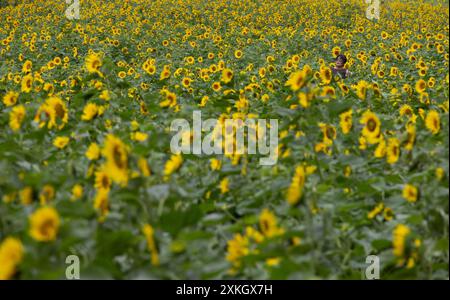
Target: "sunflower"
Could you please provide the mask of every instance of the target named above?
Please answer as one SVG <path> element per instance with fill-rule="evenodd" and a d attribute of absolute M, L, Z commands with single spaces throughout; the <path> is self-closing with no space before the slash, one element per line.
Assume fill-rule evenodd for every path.
<path fill-rule="evenodd" d="M 221 86 L 220 82 L 214 82 L 212 85 L 212 89 L 216 92 L 220 91 L 221 87 Z"/>
<path fill-rule="evenodd" d="M 94 205 L 94 209 L 98 211 L 100 215 L 99 220 L 99 222 L 103 222 L 109 212 L 109 190 L 101 189 L 99 191 L 98 189 L 95 197 L 93 207 Z"/>
<path fill-rule="evenodd" d="M 361 100 L 365 100 L 367 94 L 367 90 L 369 86 L 369 84 L 364 80 L 362 80 L 358 82 L 358 83 L 355 87 L 357 97 Z"/>
<path fill-rule="evenodd" d="M 302 69 L 291 74 L 289 79 L 288 80 L 285 84 L 285 86 L 289 86 L 290 87 L 292 91 L 296 91 L 303 87 L 305 85 L 306 81 L 306 76 L 304 71 Z"/>
<path fill-rule="evenodd" d="M 206 96 L 203 96 L 201 100 L 199 105 L 200 107 L 204 107 L 208 101 L 209 100 L 209 96 L 205 95 Z"/>
<path fill-rule="evenodd" d="M 409 95 L 413 94 L 412 93 L 412 87 L 408 84 L 404 84 L 402 87 L 402 91 L 408 94 Z"/>
<path fill-rule="evenodd" d="M 147 140 L 148 136 L 148 134 L 143 132 L 137 131 L 132 133 L 131 134 L 131 139 L 135 141 L 142 142 Z"/>
<path fill-rule="evenodd" d="M 303 193 L 303 188 L 305 183 L 306 177 L 305 169 L 304 166 L 299 166 L 295 169 L 295 173 L 293 177 L 290 185 L 287 191 L 286 198 L 288 203 L 292 205 L 293 205 L 297 204 L 301 197 Z"/>
<path fill-rule="evenodd" d="M 419 102 L 421 103 L 428 104 L 426 105 L 430 104 L 430 95 L 426 92 L 424 92 L 419 95 Z"/>
<path fill-rule="evenodd" d="M 404 143 L 404 148 L 409 151 L 411 151 L 413 148 L 416 138 L 416 129 L 414 124 L 409 123 L 406 128 L 407 134 L 406 139 Z"/>
<path fill-rule="evenodd" d="M 347 39 L 344 43 L 347 48 L 349 48 L 351 46 L 352 42 L 350 39 Z"/>
<path fill-rule="evenodd" d="M 392 243 L 393 247 L 393 254 L 397 257 L 398 263 L 399 265 L 403 265 L 405 261 L 405 256 L 407 248 L 407 238 L 411 233 L 411 229 L 407 226 L 402 224 L 398 224 L 395 228 L 393 232 L 393 239 Z"/>
<path fill-rule="evenodd" d="M 163 69 L 160 75 L 160 80 L 164 80 L 170 77 L 171 74 L 170 69 L 168 65 L 165 65 L 163 68 Z"/>
<path fill-rule="evenodd" d="M 230 262 L 233 266 L 233 270 L 240 268 L 242 263 L 241 259 L 250 253 L 249 247 L 250 243 L 249 237 L 246 236 L 239 233 L 236 233 L 232 239 L 227 242 L 227 251 L 226 260 Z"/>
<path fill-rule="evenodd" d="M 83 195 L 83 186 L 79 184 L 75 184 L 72 188 L 71 193 L 72 191 L 71 200 L 72 201 L 74 201 L 81 198 Z"/>
<path fill-rule="evenodd" d="M 215 158 L 211 158 L 213 159 L 210 159 L 210 166 L 211 170 L 220 170 L 222 165 L 222 162 L 219 160 Z"/>
<path fill-rule="evenodd" d="M 402 224 L 398 224 L 394 230 L 393 235 L 393 246 L 394 250 L 393 251 L 395 256 L 400 257 L 404 256 L 405 248 L 405 242 L 406 236 L 410 234 L 410 229 L 406 226 Z"/>
<path fill-rule="evenodd" d="M 182 83 L 183 87 L 188 88 L 189 88 L 192 82 L 192 79 L 188 77 L 184 77 L 186 78 L 183 78 Z"/>
<path fill-rule="evenodd" d="M 186 63 L 189 65 L 191 65 L 195 63 L 195 58 L 191 56 L 189 56 L 185 58 Z"/>
<path fill-rule="evenodd" d="M 101 110 L 99 106 L 94 103 L 87 103 L 83 109 L 83 113 L 81 117 L 82 120 L 85 121 L 89 121 L 96 117 L 96 116 L 100 115 Z"/>
<path fill-rule="evenodd" d="M 341 129 L 344 134 L 348 134 L 350 131 L 352 127 L 352 116 L 353 110 L 351 109 L 347 111 L 342 113 L 339 115 L 340 119 L 340 125 Z"/>
<path fill-rule="evenodd" d="M 54 90 L 54 85 L 50 83 L 45 83 L 43 89 L 44 91 L 48 92 L 49 95 L 53 94 Z"/>
<path fill-rule="evenodd" d="M 98 190 L 102 189 L 107 190 L 109 190 L 111 186 L 111 180 L 107 173 L 103 170 L 101 169 L 95 172 L 95 182 L 94 187 Z"/>
<path fill-rule="evenodd" d="M 305 108 L 309 107 L 311 102 L 313 99 L 313 93 L 308 93 L 300 92 L 298 95 L 299 102 L 301 106 Z"/>
<path fill-rule="evenodd" d="M 151 175 L 151 171 L 147 161 L 144 157 L 140 157 L 138 161 L 138 167 L 143 177 L 149 177 Z"/>
<path fill-rule="evenodd" d="M 239 97 L 239 100 L 236 101 L 234 107 L 236 107 L 240 112 L 245 111 L 248 109 L 249 103 L 245 96 L 242 93 Z"/>
<path fill-rule="evenodd" d="M 425 92 L 427 85 L 426 81 L 422 79 L 420 79 L 416 82 L 415 87 L 415 89 L 417 93 L 421 94 L 421 93 Z"/>
<path fill-rule="evenodd" d="M 418 197 L 418 188 L 410 184 L 405 184 L 402 193 L 403 198 L 409 202 L 412 203 L 416 202 Z"/>
<path fill-rule="evenodd" d="M 389 76 L 394 77 L 396 77 L 399 73 L 399 69 L 396 67 L 391 67 L 390 71 Z"/>
<path fill-rule="evenodd" d="M 86 68 L 89 73 L 95 73 L 101 76 L 102 74 L 100 71 L 100 67 L 102 66 L 102 62 L 101 58 L 98 54 L 94 53 L 90 53 L 86 58 L 85 63 Z"/>
<path fill-rule="evenodd" d="M 50 129 L 54 127 L 58 129 L 62 129 L 68 121 L 68 111 L 66 106 L 64 102 L 58 97 L 52 96 L 46 100 L 44 104 L 42 104 L 35 116 L 34 121 L 41 127 L 45 126 L 46 122 L 48 121 L 48 128 Z M 49 119 L 47 120 L 41 120 L 45 118 Z"/>
<path fill-rule="evenodd" d="M 434 110 L 430 110 L 427 114 L 425 120 L 425 124 L 427 129 L 433 134 L 437 134 L 440 130 L 440 117 L 438 112 Z"/>
<path fill-rule="evenodd" d="M 439 167 L 435 169 L 435 174 L 436 178 L 440 181 L 445 176 L 445 172 L 443 168 Z"/>
<path fill-rule="evenodd" d="M 124 186 L 128 183 L 128 150 L 124 143 L 118 138 L 111 134 L 108 134 L 106 138 L 102 151 L 102 155 L 106 158 L 106 162 L 104 166 L 105 167 L 105 171 L 108 175 L 114 182 Z"/>
<path fill-rule="evenodd" d="M 51 70 L 55 68 L 55 63 L 53 61 L 49 61 L 47 64 L 48 69 Z"/>
<path fill-rule="evenodd" d="M 24 248 L 22 243 L 19 239 L 12 237 L 8 237 L 4 239 L 0 245 L 0 280 L 7 280 L 12 278 L 16 272 L 16 267 L 22 260 L 24 252 Z"/>
<path fill-rule="evenodd" d="M 61 149 L 65 148 L 69 142 L 69 138 L 65 136 L 59 136 L 54 139 L 53 144 L 56 148 Z"/>
<path fill-rule="evenodd" d="M 389 207 L 385 207 L 387 208 L 384 208 L 383 213 L 384 220 L 389 221 L 390 221 L 394 218 L 394 214 L 393 210 Z"/>
<path fill-rule="evenodd" d="M 41 207 L 34 212 L 29 218 L 30 224 L 30 229 L 29 233 L 31 237 L 37 241 L 46 242 L 55 240 L 59 229 L 60 223 L 58 212 L 54 208 L 50 207 Z"/>
<path fill-rule="evenodd" d="M 165 91 L 165 100 L 159 103 L 160 107 L 171 107 L 171 108 L 176 106 L 177 104 L 177 99 L 176 94 L 173 93 L 168 91 Z"/>
<path fill-rule="evenodd" d="M 21 85 L 21 91 L 25 93 L 27 93 L 31 92 L 33 81 L 33 77 L 31 73 L 22 78 Z"/>
<path fill-rule="evenodd" d="M 423 77 L 424 76 L 426 75 L 426 69 L 424 68 L 420 68 L 418 71 L 419 76 Z"/>
<path fill-rule="evenodd" d="M 23 121 L 25 117 L 26 113 L 25 107 L 23 105 L 19 105 L 14 107 L 13 107 L 9 114 L 9 124 L 10 128 L 14 131 L 18 131 L 20 128 Z"/>
<path fill-rule="evenodd" d="M 99 98 L 105 101 L 109 101 L 111 99 L 111 95 L 109 91 L 107 90 L 103 90 L 99 96 Z"/>
<path fill-rule="evenodd" d="M 336 57 L 341 53 L 341 51 L 340 47 L 336 46 L 335 47 L 334 46 L 332 50 L 332 54 L 335 58 Z"/>
<path fill-rule="evenodd" d="M 55 57 L 53 60 L 53 61 L 56 65 L 60 65 L 62 61 L 60 57 Z"/>
<path fill-rule="evenodd" d="M 366 139 L 368 143 L 373 144 L 377 143 L 378 139 L 380 135 L 381 125 L 380 121 L 376 114 L 368 110 L 364 112 L 360 120 L 360 123 L 365 125 L 363 129 L 362 130 L 362 134 Z"/>
<path fill-rule="evenodd" d="M 222 179 L 219 184 L 219 187 L 221 194 L 225 194 L 225 193 L 229 192 L 229 179 L 230 178 L 226 177 Z"/>
<path fill-rule="evenodd" d="M 436 82 L 434 77 L 430 77 L 432 78 L 429 78 L 428 83 L 427 81 L 428 87 L 433 88 Z"/>
<path fill-rule="evenodd" d="M 230 69 L 227 68 L 223 70 L 222 73 L 221 81 L 226 84 L 230 82 L 232 80 L 233 76 L 233 71 Z"/>
<path fill-rule="evenodd" d="M 319 123 L 319 128 L 320 126 L 323 136 L 323 143 L 328 146 L 330 146 L 333 144 L 333 140 L 336 139 L 336 130 L 334 126 L 332 125 L 321 123 Z"/>
<path fill-rule="evenodd" d="M 386 152 L 386 157 L 387 161 L 389 164 L 393 164 L 397 162 L 399 158 L 400 154 L 400 144 L 397 138 L 390 138 L 387 143 Z"/>
<path fill-rule="evenodd" d="M 32 68 L 32 62 L 29 60 L 25 61 L 25 62 L 22 67 L 22 72 L 26 74 L 30 73 Z"/>
<path fill-rule="evenodd" d="M 64 102 L 58 97 L 50 97 L 50 98 L 46 100 L 46 104 L 54 111 L 54 118 L 51 119 L 52 124 L 56 126 L 57 121 L 56 118 L 59 118 L 63 124 L 68 123 L 68 111 L 66 106 Z"/>
<path fill-rule="evenodd" d="M 236 50 L 234 53 L 235 58 L 239 59 L 242 58 L 243 54 L 244 53 L 240 50 Z"/>
<path fill-rule="evenodd" d="M 19 96 L 19 93 L 12 91 L 8 91 L 4 96 L 2 100 L 3 100 L 3 102 L 7 107 L 12 106 L 16 104 Z"/>
<path fill-rule="evenodd" d="M 262 234 L 266 237 L 270 238 L 284 233 L 284 229 L 279 227 L 277 224 L 277 221 L 275 216 L 271 211 L 266 208 L 261 213 L 259 217 L 259 227 Z"/>
<path fill-rule="evenodd" d="M 405 116 L 410 117 L 414 114 L 413 110 L 410 105 L 406 104 L 405 104 L 401 106 L 399 110 L 400 116 Z"/>
<path fill-rule="evenodd" d="M 330 68 L 328 67 L 323 67 L 321 68 L 320 69 L 320 78 L 322 82 L 322 84 L 329 84 L 331 82 L 332 76 L 332 72 Z"/>
<path fill-rule="evenodd" d="M 315 152 L 320 153 L 318 152 L 322 152 L 326 154 L 327 155 L 331 155 L 331 151 L 329 147 L 324 142 L 320 142 L 316 144 L 314 148 Z"/>
<path fill-rule="evenodd" d="M 381 202 L 375 206 L 371 211 L 367 213 L 367 218 L 369 219 L 373 219 L 379 214 L 383 211 L 384 207 L 384 203 Z"/>
<path fill-rule="evenodd" d="M 95 143 L 91 143 L 88 148 L 86 152 L 85 151 L 85 156 L 90 160 L 97 160 L 100 156 L 100 147 Z"/>
<path fill-rule="evenodd" d="M 258 70 L 258 75 L 262 78 L 264 78 L 266 74 L 266 68 L 263 67 Z"/>
<path fill-rule="evenodd" d="M 332 98 L 335 98 L 335 89 L 333 87 L 329 86 L 324 86 L 326 87 L 323 87 L 321 94 L 321 96 L 328 96 Z"/>
<path fill-rule="evenodd" d="M 383 136 L 381 136 L 379 140 L 379 142 L 376 148 L 375 147 L 374 156 L 377 158 L 381 158 L 385 156 L 386 154 L 386 142 Z"/>
<path fill-rule="evenodd" d="M 129 68 L 127 72 L 127 76 L 128 75 L 132 76 L 135 72 L 134 68 Z"/>
<path fill-rule="evenodd" d="M 344 94 L 348 94 L 349 90 L 348 86 L 343 83 L 344 82 L 339 82 L 338 85 L 340 89 Z"/>
<path fill-rule="evenodd" d="M 32 188 L 28 186 L 19 191 L 19 196 L 21 204 L 26 205 L 28 205 L 32 203 L 33 201 L 33 195 L 34 193 Z"/>
<path fill-rule="evenodd" d="M 218 72 L 216 71 L 218 70 L 216 65 L 215 64 L 211 64 L 209 68 L 209 71 L 212 73 Z"/>
<path fill-rule="evenodd" d="M 156 68 L 154 64 L 150 63 L 144 63 L 143 69 L 150 75 L 154 75 L 156 72 Z"/>
<path fill-rule="evenodd" d="M 140 101 L 139 103 L 140 111 L 139 109 L 140 113 L 140 114 L 144 115 L 148 115 L 149 111 L 148 113 L 148 109 L 144 101 Z"/>
<path fill-rule="evenodd" d="M 288 59 L 285 65 L 285 68 L 288 70 L 292 69 L 294 65 L 293 61 L 290 59 Z"/>
<path fill-rule="evenodd" d="M 153 227 L 149 224 L 146 224 L 142 227 L 142 231 L 146 239 L 147 243 L 147 247 L 150 252 L 151 256 L 151 263 L 154 267 L 159 265 L 159 256 L 158 251 L 154 237 L 154 231 Z"/>
<path fill-rule="evenodd" d="M 164 174 L 166 181 L 170 175 L 180 168 L 183 162 L 183 158 L 182 158 L 181 154 L 175 154 L 177 155 L 172 155 L 168 161 L 166 163 L 164 167 Z"/>
<path fill-rule="evenodd" d="M 46 186 L 45 184 L 39 196 L 40 202 L 41 205 L 45 205 L 55 197 L 55 191 L 54 187 L 48 184 Z"/>

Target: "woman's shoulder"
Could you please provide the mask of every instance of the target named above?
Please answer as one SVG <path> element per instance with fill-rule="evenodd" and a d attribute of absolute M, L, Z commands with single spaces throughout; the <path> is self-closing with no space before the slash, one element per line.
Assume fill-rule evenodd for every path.
<path fill-rule="evenodd" d="M 332 69 L 333 74 L 338 74 L 342 76 L 343 77 L 348 77 L 351 73 L 348 69 L 344 68 L 340 69 L 338 69 L 334 67 Z"/>

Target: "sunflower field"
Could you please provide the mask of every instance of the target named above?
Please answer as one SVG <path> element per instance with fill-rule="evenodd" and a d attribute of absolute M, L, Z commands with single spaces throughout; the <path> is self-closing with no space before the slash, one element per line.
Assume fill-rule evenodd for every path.
<path fill-rule="evenodd" d="M 370 254 L 379 258 L 381 279 L 449 279 L 449 14 L 448 1 L 380 1 L 380 19 L 368 19 L 366 0 L 159 0 L 79 0 L 79 17 L 66 15 L 70 4 L 62 0 L 38 0 L 0 2 L 0 279 L 66 279 L 67 257 L 75 255 L 79 258 L 81 279 L 365 279 L 366 259 Z M 170 123 L 177 118 L 192 120 L 193 111 L 201 111 L 203 119 L 278 119 L 278 161 L 272 166 L 259 165 L 259 154 L 204 155 L 172 153 Z M 348 79 L 332 74 L 336 55 L 347 56 Z"/>

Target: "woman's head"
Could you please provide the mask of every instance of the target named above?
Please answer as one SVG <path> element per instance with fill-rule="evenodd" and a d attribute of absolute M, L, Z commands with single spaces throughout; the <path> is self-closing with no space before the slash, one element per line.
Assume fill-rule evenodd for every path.
<path fill-rule="evenodd" d="M 344 66 L 347 61 L 347 59 L 345 55 L 341 54 L 339 54 L 336 58 L 335 60 L 336 66 L 340 68 Z"/>

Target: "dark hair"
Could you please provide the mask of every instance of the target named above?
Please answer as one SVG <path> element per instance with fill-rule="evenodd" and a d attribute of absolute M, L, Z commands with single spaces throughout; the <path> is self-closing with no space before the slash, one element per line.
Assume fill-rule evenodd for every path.
<path fill-rule="evenodd" d="M 335 59 L 336 62 L 339 58 L 340 59 L 344 62 L 344 65 L 347 61 L 347 59 L 345 55 L 341 54 L 339 54 Z"/>

